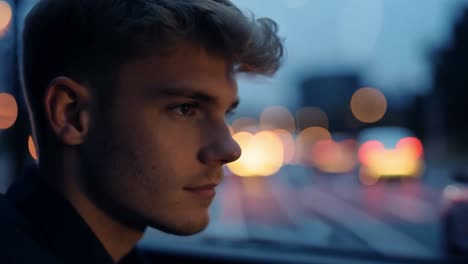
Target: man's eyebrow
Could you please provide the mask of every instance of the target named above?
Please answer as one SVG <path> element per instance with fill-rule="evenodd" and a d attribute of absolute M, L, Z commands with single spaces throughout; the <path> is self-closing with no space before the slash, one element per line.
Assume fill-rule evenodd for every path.
<path fill-rule="evenodd" d="M 179 86 L 175 87 L 173 86 L 171 87 L 166 87 L 158 89 L 157 95 L 159 96 L 172 97 L 181 97 L 188 98 L 201 101 L 212 104 L 217 102 L 217 99 L 213 96 L 207 93 L 203 92 L 191 87 L 183 86 Z"/>
<path fill-rule="evenodd" d="M 170 87 L 166 87 L 158 89 L 157 96 L 174 97 L 180 97 L 187 98 L 213 105 L 219 104 L 219 99 L 216 97 L 193 87 L 187 86 L 172 86 Z M 240 103 L 240 99 L 236 98 L 230 106 L 228 111 L 231 111 L 237 107 Z"/>

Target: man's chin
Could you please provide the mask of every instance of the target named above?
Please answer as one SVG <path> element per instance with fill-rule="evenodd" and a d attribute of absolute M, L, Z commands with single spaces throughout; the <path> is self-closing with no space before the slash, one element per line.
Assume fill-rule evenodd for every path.
<path fill-rule="evenodd" d="M 154 227 L 157 229 L 166 233 L 175 235 L 180 236 L 189 236 L 194 235 L 201 232 L 202 231 L 206 228 L 206 226 L 202 228 L 162 228 Z"/>
<path fill-rule="evenodd" d="M 187 221 L 179 223 L 173 223 L 162 225 L 151 225 L 152 227 L 161 231 L 167 233 L 180 236 L 187 236 L 194 235 L 201 232 L 207 228 L 209 222 L 209 218 L 201 220 L 197 221 Z"/>

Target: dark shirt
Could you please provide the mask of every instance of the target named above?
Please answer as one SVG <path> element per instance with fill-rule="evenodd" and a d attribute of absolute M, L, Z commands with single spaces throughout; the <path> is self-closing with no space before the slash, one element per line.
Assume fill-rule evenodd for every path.
<path fill-rule="evenodd" d="M 103 246 L 83 219 L 62 194 L 56 191 L 47 184 L 38 173 L 36 169 L 31 169 L 30 173 L 13 184 L 9 189 L 6 195 L 0 195 L 0 263 L 68 263 L 75 264 L 91 263 L 114 264 L 112 259 Z M 138 264 L 144 262 L 138 251 L 135 249 L 119 263 L 124 264 Z"/>

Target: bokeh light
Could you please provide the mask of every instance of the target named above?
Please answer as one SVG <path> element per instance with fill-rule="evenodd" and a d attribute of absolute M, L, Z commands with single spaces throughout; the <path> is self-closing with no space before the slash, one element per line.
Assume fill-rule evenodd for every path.
<path fill-rule="evenodd" d="M 361 146 L 358 153 L 359 159 L 362 164 L 367 165 L 371 163 L 372 158 L 373 154 L 377 152 L 384 151 L 385 149 L 384 145 L 380 141 L 374 140 L 370 140 L 361 145 Z"/>
<path fill-rule="evenodd" d="M 384 94 L 378 90 L 374 88 L 361 88 L 352 95 L 351 102 L 351 110 L 354 116 L 360 121 L 364 123 L 373 123 L 379 121 L 385 114 L 387 110 L 387 102 L 386 98 Z"/>
<path fill-rule="evenodd" d="M 407 156 L 412 157 L 412 159 L 417 159 L 422 157 L 423 155 L 423 146 L 421 142 L 418 138 L 414 137 L 407 137 L 402 139 L 397 143 L 396 148 L 403 152 L 405 152 Z"/>
<path fill-rule="evenodd" d="M 324 172 L 329 173 L 343 173 L 351 171 L 357 164 L 357 161 L 355 153 L 355 144 L 356 144 L 354 140 L 346 140 L 342 142 L 336 142 L 332 140 L 321 140 L 314 145 L 312 149 L 312 162 L 314 166 Z"/>
<path fill-rule="evenodd" d="M 272 106 L 267 108 L 261 113 L 260 118 L 260 128 L 264 130 L 282 129 L 287 131 L 294 132 L 296 127 L 295 125 L 295 121 L 293 116 L 287 108 L 280 106 Z"/>
<path fill-rule="evenodd" d="M 286 164 L 293 164 L 294 157 L 295 151 L 295 142 L 293 137 L 291 133 L 283 129 L 277 129 L 272 131 L 275 134 L 281 139 L 283 146 L 284 151 L 283 154 L 283 159 L 284 157 L 283 163 Z"/>
<path fill-rule="evenodd" d="M 305 129 L 297 136 L 296 141 L 296 150 L 294 159 L 296 163 L 304 165 L 312 165 L 310 159 L 312 153 L 312 149 L 314 144 L 322 140 L 326 140 L 331 139 L 331 135 L 329 131 L 322 127 L 314 126 L 316 127 L 310 127 Z"/>
<path fill-rule="evenodd" d="M 30 135 L 28 139 L 28 146 L 29 152 L 31 156 L 32 157 L 36 160 L 38 160 L 38 157 L 34 141 L 31 135 Z"/>
<path fill-rule="evenodd" d="M 231 124 L 232 130 L 233 128 L 234 133 L 245 131 L 248 131 L 253 133 L 257 130 L 259 126 L 258 122 L 255 118 L 249 117 L 241 117 L 237 119 Z"/>
<path fill-rule="evenodd" d="M 329 127 L 329 120 L 327 114 L 321 109 L 317 107 L 306 107 L 299 109 L 296 113 L 296 118 L 297 126 L 299 130 L 302 130 L 309 127 L 313 127 L 317 126 L 322 127 L 328 129 Z"/>
<path fill-rule="evenodd" d="M 6 129 L 12 126 L 15 122 L 17 118 L 18 112 L 18 108 L 17 103 L 15 99 L 11 94 L 7 93 L 0 93 L 0 129 Z"/>
<path fill-rule="evenodd" d="M 0 37 L 4 35 L 6 32 L 8 28 L 11 23 L 12 17 L 12 9 L 10 5 L 6 2 L 4 1 L 0 1 Z"/>
<path fill-rule="evenodd" d="M 245 177 L 262 176 L 270 176 L 277 172 L 281 167 L 283 163 L 283 155 L 284 151 L 281 139 L 272 132 L 268 131 L 261 131 L 254 135 L 248 132 L 240 132 L 233 135 L 234 140 L 239 144 L 242 150 L 242 155 L 237 161 L 227 164 L 230 171 L 237 175 Z"/>
<path fill-rule="evenodd" d="M 366 175 L 370 177 L 385 177 L 389 178 L 402 177 L 418 177 L 423 173 L 424 163 L 422 159 L 423 147 L 419 140 L 415 138 L 410 137 L 400 140 L 396 147 L 391 149 L 386 149 L 381 142 L 374 140 L 366 142 L 359 148 L 359 158 L 366 172 Z"/>

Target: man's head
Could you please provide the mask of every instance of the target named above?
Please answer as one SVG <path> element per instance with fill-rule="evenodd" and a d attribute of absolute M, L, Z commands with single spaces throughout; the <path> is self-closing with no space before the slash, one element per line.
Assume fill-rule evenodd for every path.
<path fill-rule="evenodd" d="M 60 166 L 79 175 L 79 188 L 105 212 L 120 221 L 136 227 L 153 226 L 166 231 L 179 234 L 193 234 L 203 229 L 208 223 L 207 209 L 212 199 L 210 188 L 221 181 L 223 164 L 236 160 L 240 154 L 239 146 L 234 142 L 225 123 L 225 115 L 238 103 L 235 73 L 240 72 L 270 75 L 278 69 L 284 51 L 274 22 L 267 19 L 254 20 L 246 16 L 227 0 L 42 0 L 29 14 L 25 23 L 22 67 L 24 87 L 39 152 L 40 164 L 45 167 Z"/>

